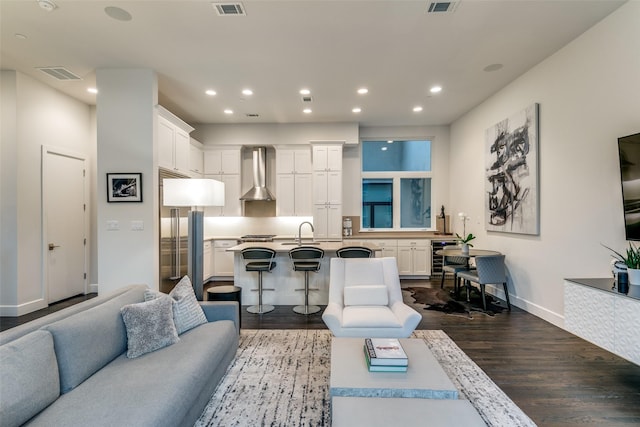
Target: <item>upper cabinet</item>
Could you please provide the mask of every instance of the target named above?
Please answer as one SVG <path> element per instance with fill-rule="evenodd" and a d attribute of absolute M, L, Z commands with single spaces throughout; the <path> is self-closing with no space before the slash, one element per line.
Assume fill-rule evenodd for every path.
<path fill-rule="evenodd" d="M 307 147 L 301 148 L 280 148 L 276 150 L 276 210 L 278 216 L 311 216 L 313 211 L 311 194 L 312 188 L 312 177 L 311 150 Z"/>
<path fill-rule="evenodd" d="M 313 171 L 342 171 L 342 145 L 313 145 Z"/>
<path fill-rule="evenodd" d="M 161 106 L 157 106 L 156 110 L 158 115 L 157 143 L 158 153 L 158 166 L 186 174 L 189 174 L 190 169 L 189 165 L 190 157 L 190 140 L 189 133 L 194 129 L 176 116 Z"/>
<path fill-rule="evenodd" d="M 242 205 L 240 199 L 241 195 L 241 152 L 240 148 L 227 148 L 225 149 L 215 149 L 204 151 L 204 177 L 222 181 L 225 185 L 225 205 L 222 207 L 209 207 L 204 210 L 208 216 L 242 216 Z"/>
<path fill-rule="evenodd" d="M 209 150 L 204 152 L 204 174 L 241 174 L 241 152 L 240 148 L 231 148 L 229 149 L 219 149 Z"/>
<path fill-rule="evenodd" d="M 203 176 L 204 170 L 204 159 L 203 144 L 192 138 L 191 137 L 190 144 L 189 169 L 192 177 L 199 178 Z"/>

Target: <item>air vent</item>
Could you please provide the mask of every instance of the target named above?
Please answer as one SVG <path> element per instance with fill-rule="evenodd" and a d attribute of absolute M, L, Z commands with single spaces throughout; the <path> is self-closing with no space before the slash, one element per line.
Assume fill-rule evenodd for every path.
<path fill-rule="evenodd" d="M 310 96 L 303 96 L 302 99 L 303 102 L 312 102 L 312 97 Z"/>
<path fill-rule="evenodd" d="M 244 6 L 240 3 L 212 3 L 212 5 L 216 11 L 219 16 L 246 16 Z"/>
<path fill-rule="evenodd" d="M 81 78 L 68 70 L 62 67 L 41 67 L 37 69 L 58 80 L 64 81 L 77 80 L 82 80 Z"/>
<path fill-rule="evenodd" d="M 430 2 L 427 9 L 427 13 L 451 13 L 455 10 L 457 5 L 460 1 L 454 1 L 450 2 Z"/>
<path fill-rule="evenodd" d="M 244 115 L 247 115 L 245 116 L 251 118 L 255 118 L 259 117 L 259 114 L 255 113 L 248 113 Z"/>

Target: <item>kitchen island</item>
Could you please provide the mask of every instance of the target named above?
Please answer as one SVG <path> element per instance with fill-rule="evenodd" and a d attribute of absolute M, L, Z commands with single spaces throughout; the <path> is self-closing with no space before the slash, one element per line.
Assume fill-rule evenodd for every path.
<path fill-rule="evenodd" d="M 251 290 L 257 289 L 258 273 L 245 271 L 245 263 L 240 252 L 247 248 L 264 247 L 276 250 L 276 266 L 271 273 L 263 273 L 263 289 L 274 289 L 274 291 L 263 291 L 263 304 L 280 305 L 299 305 L 304 303 L 304 272 L 293 272 L 293 264 L 289 257 L 289 251 L 299 246 L 295 241 L 279 242 L 255 242 L 243 243 L 226 250 L 234 253 L 234 284 L 243 288 L 242 297 L 242 305 L 254 305 L 258 303 L 258 293 Z M 324 250 L 324 257 L 321 262 L 320 270 L 316 273 L 309 273 L 309 283 L 310 289 L 319 289 L 309 293 L 309 305 L 326 305 L 328 301 L 330 258 L 336 257 L 336 251 L 341 248 L 352 246 L 363 246 L 376 251 L 380 250 L 377 246 L 369 242 L 362 242 L 350 240 L 343 242 L 314 242 L 303 239 L 302 246 L 313 246 Z"/>

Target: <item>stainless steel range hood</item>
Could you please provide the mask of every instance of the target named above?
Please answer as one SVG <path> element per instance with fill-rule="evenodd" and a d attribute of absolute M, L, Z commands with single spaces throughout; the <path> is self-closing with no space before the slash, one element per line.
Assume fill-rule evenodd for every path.
<path fill-rule="evenodd" d="M 252 164 L 253 186 L 249 191 L 240 198 L 240 200 L 247 201 L 272 201 L 276 199 L 266 187 L 266 147 L 254 147 L 252 152 L 253 160 Z"/>

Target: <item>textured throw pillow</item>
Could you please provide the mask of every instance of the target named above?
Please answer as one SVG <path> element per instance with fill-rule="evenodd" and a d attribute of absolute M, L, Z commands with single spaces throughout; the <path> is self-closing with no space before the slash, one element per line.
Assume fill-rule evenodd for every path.
<path fill-rule="evenodd" d="M 179 335 L 193 328 L 202 324 L 207 323 L 206 317 L 195 295 L 192 285 L 188 276 L 184 276 L 168 295 L 174 300 L 173 309 L 174 321 Z M 159 292 L 151 290 L 145 290 L 145 302 L 162 295 L 166 295 Z"/>
<path fill-rule="evenodd" d="M 178 335 L 173 318 L 173 300 L 164 294 L 156 298 L 147 302 L 126 305 L 120 309 L 127 333 L 127 358 L 134 358 L 173 344 L 179 341 Z"/>

